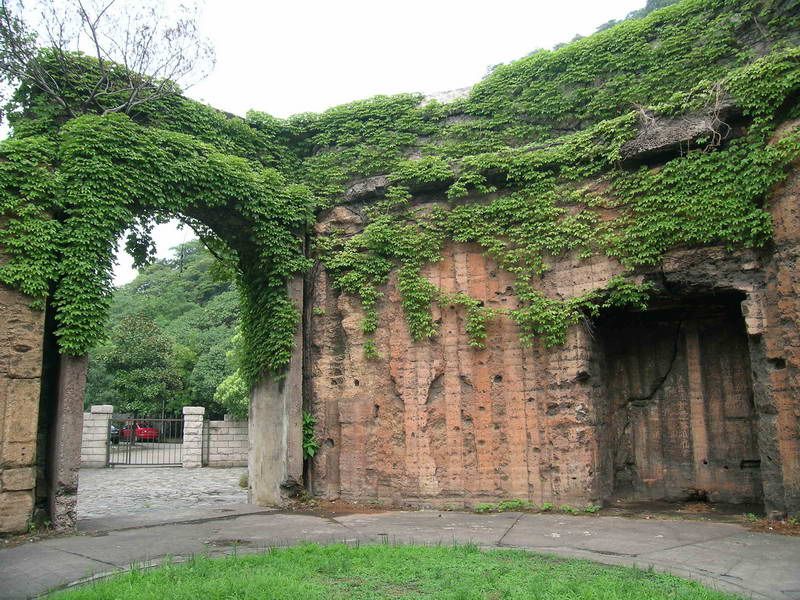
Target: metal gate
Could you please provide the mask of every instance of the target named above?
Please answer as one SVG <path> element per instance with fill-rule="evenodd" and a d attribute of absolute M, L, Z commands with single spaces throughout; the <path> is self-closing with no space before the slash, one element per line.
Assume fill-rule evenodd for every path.
<path fill-rule="evenodd" d="M 183 418 L 143 418 L 114 416 L 109 423 L 107 439 L 107 465 L 158 466 L 181 466 L 183 457 Z"/>

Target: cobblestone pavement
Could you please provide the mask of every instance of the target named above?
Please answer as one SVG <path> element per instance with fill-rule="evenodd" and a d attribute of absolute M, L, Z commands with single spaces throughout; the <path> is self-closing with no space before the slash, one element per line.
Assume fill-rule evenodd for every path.
<path fill-rule="evenodd" d="M 155 512 L 185 513 L 198 508 L 220 507 L 225 505 L 247 503 L 247 491 L 239 486 L 240 477 L 247 472 L 247 467 L 186 469 L 179 467 L 116 467 L 112 468 L 84 469 L 80 470 L 78 502 L 78 519 L 90 519 L 138 515 Z"/>

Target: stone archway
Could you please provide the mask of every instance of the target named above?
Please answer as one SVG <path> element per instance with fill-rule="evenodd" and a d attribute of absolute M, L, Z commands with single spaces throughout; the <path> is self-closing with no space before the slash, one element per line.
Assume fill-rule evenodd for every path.
<path fill-rule="evenodd" d="M 0 284 L 0 434 L 0 532 L 18 532 L 26 529 L 38 510 L 58 530 L 74 529 L 77 516 L 78 477 L 80 465 L 81 437 L 88 362 L 87 357 L 60 354 L 53 333 L 54 325 L 51 311 L 33 308 L 29 297 Z M 292 360 L 283 379 L 264 376 L 251 390 L 251 416 L 249 421 L 250 455 L 249 500 L 263 506 L 280 504 L 283 498 L 301 486 L 303 463 L 301 443 L 302 395 L 302 334 L 298 326 Z M 302 311 L 302 278 L 290 282 L 290 297 Z"/>

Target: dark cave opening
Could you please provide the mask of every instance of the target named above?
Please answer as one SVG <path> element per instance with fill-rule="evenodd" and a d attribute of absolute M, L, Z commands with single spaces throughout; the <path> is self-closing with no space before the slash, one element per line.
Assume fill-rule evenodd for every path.
<path fill-rule="evenodd" d="M 600 394 L 601 450 L 606 496 L 613 500 L 713 502 L 763 505 L 763 498 L 758 441 L 758 417 L 754 404 L 748 341 L 740 305 L 743 295 L 733 293 L 686 297 L 654 304 L 648 311 L 621 311 L 608 314 L 594 323 L 602 381 Z"/>

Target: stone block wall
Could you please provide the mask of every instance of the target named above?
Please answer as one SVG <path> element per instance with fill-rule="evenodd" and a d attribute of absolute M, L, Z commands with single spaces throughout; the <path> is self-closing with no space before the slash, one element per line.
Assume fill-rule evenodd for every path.
<path fill-rule="evenodd" d="M 89 412 L 84 413 L 81 443 L 81 459 L 80 463 L 82 468 L 97 468 L 106 466 L 108 449 L 107 444 L 109 425 L 113 411 L 113 405 L 93 405 Z"/>
<path fill-rule="evenodd" d="M 195 468 L 203 466 L 202 453 L 204 419 L 205 407 L 198 407 L 184 406 L 182 410 L 184 423 L 183 432 L 183 437 L 182 460 L 184 468 Z"/>
<path fill-rule="evenodd" d="M 42 364 L 44 313 L 30 308 L 30 299 L 0 284 L 0 374 L 0 533 L 20 532 L 25 530 L 33 513 L 36 475 L 36 446 Z"/>
<path fill-rule="evenodd" d="M 229 415 L 225 415 L 225 419 L 221 421 L 209 421 L 207 437 L 208 450 L 207 467 L 222 467 L 247 466 L 248 462 L 249 443 L 248 438 L 248 422 L 232 420 Z"/>

